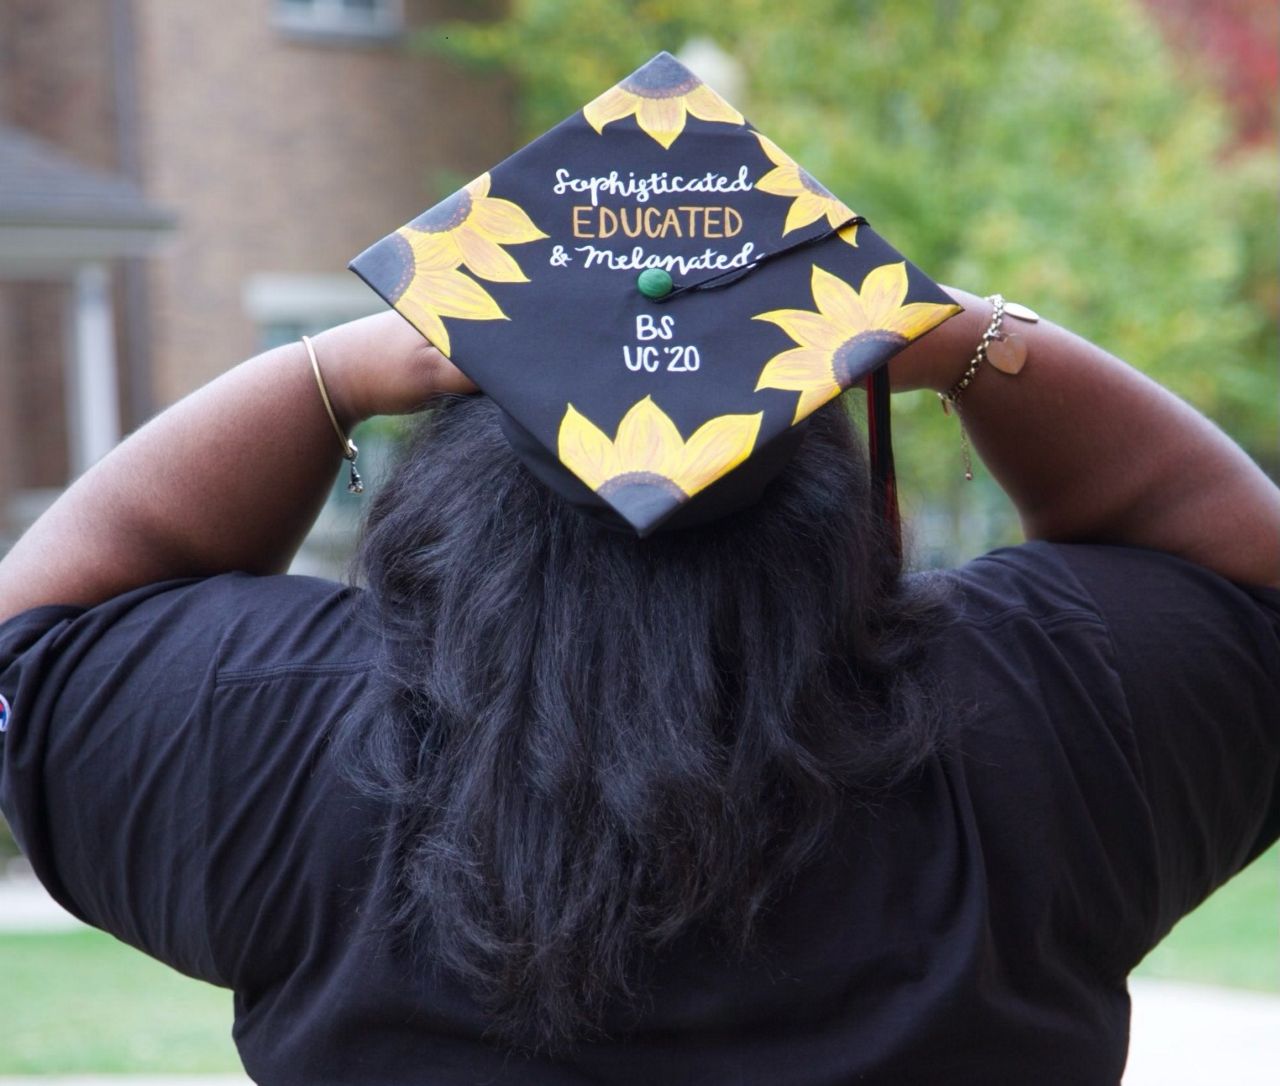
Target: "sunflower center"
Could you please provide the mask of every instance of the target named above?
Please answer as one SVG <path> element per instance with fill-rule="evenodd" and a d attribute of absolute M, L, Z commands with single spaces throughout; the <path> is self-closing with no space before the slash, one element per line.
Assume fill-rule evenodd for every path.
<path fill-rule="evenodd" d="M 827 199 L 832 199 L 834 198 L 830 192 L 807 172 L 802 168 L 798 168 L 798 174 L 801 185 L 809 192 Z"/>
<path fill-rule="evenodd" d="M 684 501 L 688 496 L 673 480 L 657 473 L 646 471 L 630 471 L 611 477 L 596 490 L 601 496 L 613 502 L 622 494 L 640 490 L 660 492 L 664 497 L 678 501 Z"/>
<path fill-rule="evenodd" d="M 444 233 L 456 228 L 466 220 L 472 209 L 472 199 L 470 193 L 462 189 L 437 204 L 420 215 L 409 224 L 412 229 L 428 233 Z"/>
<path fill-rule="evenodd" d="M 619 85 L 623 90 L 644 98 L 671 98 L 687 94 L 700 84 L 700 80 L 669 56 L 657 58 L 632 75 L 621 81 Z"/>
<path fill-rule="evenodd" d="M 416 271 L 415 257 L 410 242 L 397 232 L 391 235 L 369 252 L 363 260 L 362 272 L 373 286 L 385 295 L 392 304 L 397 302 L 412 282 Z"/>
<path fill-rule="evenodd" d="M 908 342 L 907 338 L 896 332 L 884 329 L 871 329 L 857 334 L 845 342 L 833 352 L 832 361 L 833 375 L 841 388 L 848 388 Z"/>

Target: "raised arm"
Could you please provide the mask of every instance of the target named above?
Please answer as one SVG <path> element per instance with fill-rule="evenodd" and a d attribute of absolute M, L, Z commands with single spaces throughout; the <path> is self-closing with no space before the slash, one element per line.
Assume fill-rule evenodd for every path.
<path fill-rule="evenodd" d="M 319 394 L 304 347 L 297 343 L 270 350 L 236 367 L 163 413 L 120 445 L 72 485 L 0 562 L 0 620 L 41 604 L 91 605 L 135 587 L 165 579 L 238 570 L 263 573 L 285 570 L 322 505 L 341 461 L 340 445 Z M 314 340 L 326 385 L 342 426 L 346 428 L 373 414 L 413 411 L 437 391 L 473 391 L 474 387 L 395 312 L 387 312 L 327 330 Z"/>
<path fill-rule="evenodd" d="M 319 396 L 304 348 L 294 343 L 254 357 L 179 403 L 136 433 L 73 484 L 0 563 L 0 620 L 31 607 L 53 603 L 90 605 L 137 586 L 169 578 L 241 570 L 266 573 L 286 568 L 323 502 L 339 463 L 339 445 Z M 1016 378 L 985 368 L 962 397 L 962 412 L 975 448 L 1014 501 L 1029 538 L 1124 543 L 1168 551 L 1245 583 L 1280 584 L 1280 492 L 1233 442 L 1180 400 L 1098 348 L 1045 320 L 1017 328 L 1030 342 L 1030 362 Z M 330 329 L 315 340 L 324 376 L 343 427 L 375 414 L 411 411 L 439 391 L 472 391 L 475 387 L 396 314 L 389 312 Z M 952 291 L 967 310 L 903 352 L 893 363 L 895 388 L 948 389 L 963 370 L 990 318 L 990 305 L 974 295 Z"/>
<path fill-rule="evenodd" d="M 1242 583 L 1280 585 L 1280 491 L 1234 442 L 1183 401 L 1113 356 L 1044 318 L 1033 324 L 1006 318 L 1005 330 L 1018 332 L 1029 343 L 1028 362 L 1014 377 L 984 365 L 960 398 L 959 409 L 975 450 L 1014 503 L 1028 539 L 1134 544 L 1175 554 Z M 960 378 L 991 318 L 991 304 L 974 295 L 947 287 L 966 311 L 911 345 L 891 363 L 894 389 L 948 390 Z"/>

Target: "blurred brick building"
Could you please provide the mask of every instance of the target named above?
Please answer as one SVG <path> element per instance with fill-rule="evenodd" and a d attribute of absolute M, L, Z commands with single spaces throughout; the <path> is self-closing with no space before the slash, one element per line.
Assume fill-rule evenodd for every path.
<path fill-rule="evenodd" d="M 381 303 L 344 268 L 349 258 L 510 149 L 509 111 L 503 90 L 409 47 L 413 31 L 443 19 L 485 14 L 486 4 L 439 0 L 240 0 L 219 4 L 149 0 L 5 0 L 0 6 L 0 464 L 0 544 L 27 523 L 60 487 L 150 414 L 244 357 L 301 333 L 375 310 Z"/>

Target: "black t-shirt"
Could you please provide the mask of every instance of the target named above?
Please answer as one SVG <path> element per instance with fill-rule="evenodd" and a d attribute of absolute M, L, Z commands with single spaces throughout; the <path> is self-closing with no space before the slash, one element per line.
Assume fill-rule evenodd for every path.
<path fill-rule="evenodd" d="M 930 658 L 954 706 L 952 740 L 910 785 L 870 807 L 851 803 L 824 856 L 797 881 L 766 921 L 760 954 L 735 963 L 692 934 L 654 963 L 654 986 L 626 1034 L 554 1061 L 511 1056 L 481 1039 L 485 1018 L 453 980 L 414 971 L 387 936 L 385 909 L 373 889 L 388 855 L 378 833 L 383 812 L 348 786 L 328 744 L 334 722 L 366 704 L 377 647 L 356 591 L 312 578 L 229 576 L 148 586 L 89 610 L 44 606 L 0 625 L 0 692 L 11 705 L 0 776 L 0 804 L 42 881 L 71 912 L 186 973 L 235 990 L 235 1038 L 250 1076 L 268 1084 L 873 1083 L 1116 1083 L 1126 1058 L 1129 1012 L 1125 976 L 1182 916 L 1280 836 L 1280 591 L 1239 588 L 1198 567 L 1148 551 L 1034 544 L 996 552 L 950 574 L 954 613 Z"/>

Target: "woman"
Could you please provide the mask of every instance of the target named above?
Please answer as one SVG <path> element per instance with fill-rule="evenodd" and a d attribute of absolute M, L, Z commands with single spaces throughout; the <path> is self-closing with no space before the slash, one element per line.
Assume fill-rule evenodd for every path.
<path fill-rule="evenodd" d="M 1179 918 L 1280 836 L 1280 492 L 1228 438 L 1167 392 L 1098 349 L 1044 320 L 1025 329 L 1032 361 L 1015 381 L 980 371 L 962 401 L 966 429 L 986 464 L 1016 504 L 1029 541 L 945 574 L 905 578 L 869 494 L 865 464 L 838 400 L 757 505 L 721 521 L 643 541 L 600 528 L 539 485 L 517 464 L 486 399 L 440 399 L 404 464 L 371 509 L 361 556 L 370 588 L 273 575 L 285 570 L 332 483 L 339 449 L 301 344 L 255 357 L 166 412 L 110 454 L 62 497 L 0 564 L 0 691 L 11 706 L 0 789 L 4 811 L 44 882 L 68 909 L 185 972 L 235 990 L 235 1036 L 247 1069 L 261 1083 L 523 1082 L 1117 1082 L 1126 1058 L 1129 1003 L 1125 976 Z M 339 423 L 412 410 L 445 394 L 471 392 L 470 382 L 391 312 L 325 331 L 315 343 Z M 953 291 L 966 311 L 902 352 L 890 365 L 897 389 L 953 389 L 992 310 L 975 295 Z"/>

